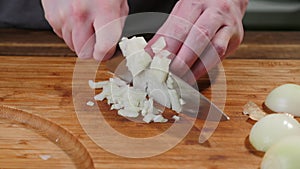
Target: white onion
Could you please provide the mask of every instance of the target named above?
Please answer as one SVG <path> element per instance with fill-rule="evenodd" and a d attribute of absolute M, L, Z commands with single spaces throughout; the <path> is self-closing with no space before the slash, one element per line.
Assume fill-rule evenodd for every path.
<path fill-rule="evenodd" d="M 265 104 L 268 108 L 275 112 L 282 112 L 291 114 L 296 116 L 300 116 L 300 86 L 295 84 L 284 84 L 286 85 L 282 85 L 276 88 L 270 92 L 266 99 Z"/>
<path fill-rule="evenodd" d="M 261 164 L 261 169 L 300 169 L 300 160 L 299 162 L 300 156 L 300 136 L 290 136 L 282 139 L 271 147 L 266 153 Z"/>
<path fill-rule="evenodd" d="M 275 143 L 281 139 L 288 136 L 293 135 L 300 135 L 300 125 L 297 120 L 295 120 L 292 116 L 284 114 L 269 114 L 261 119 L 252 127 L 249 138 L 250 142 L 254 147 L 255 148 L 260 151 L 266 151 Z"/>

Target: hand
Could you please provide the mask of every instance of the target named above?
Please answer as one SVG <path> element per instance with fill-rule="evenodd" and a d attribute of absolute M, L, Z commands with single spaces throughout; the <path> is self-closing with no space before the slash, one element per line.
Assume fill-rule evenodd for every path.
<path fill-rule="evenodd" d="M 128 14 L 129 9 L 128 8 L 127 0 L 42 0 L 42 4 L 45 12 L 45 16 L 54 31 L 59 37 L 63 38 L 66 44 L 81 58 L 93 58 L 97 60 L 107 59 L 111 57 L 115 51 L 116 46 L 120 38 L 124 24 L 125 18 Z"/>
<path fill-rule="evenodd" d="M 194 84 L 198 78 L 205 74 L 211 68 L 226 56 L 235 50 L 241 42 L 244 34 L 243 30 L 242 19 L 247 6 L 248 0 L 180 0 L 175 6 L 167 20 L 164 24 L 150 41 L 148 47 L 150 46 L 161 36 L 165 37 L 167 44 L 167 50 L 171 51 L 176 57 L 172 61 L 170 68 L 172 72 L 181 77 L 189 83 Z"/>

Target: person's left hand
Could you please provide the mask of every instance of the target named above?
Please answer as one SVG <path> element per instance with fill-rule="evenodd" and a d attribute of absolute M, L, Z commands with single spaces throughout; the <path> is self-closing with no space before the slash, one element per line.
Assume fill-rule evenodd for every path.
<path fill-rule="evenodd" d="M 163 37 L 166 39 L 167 45 L 166 49 L 172 52 L 176 57 L 172 58 L 171 71 L 189 83 L 193 84 L 211 68 L 221 61 L 224 57 L 228 55 L 236 49 L 242 41 L 244 32 L 243 31 L 242 19 L 247 6 L 248 0 L 180 0 L 173 9 L 170 15 L 165 23 L 150 41 L 147 47 L 148 49 L 158 38 Z"/>
<path fill-rule="evenodd" d="M 70 49 L 76 52 L 79 58 L 93 58 L 96 60 L 108 60 L 114 53 L 122 32 L 126 17 L 129 11 L 127 0 L 41 0 L 44 9 L 46 18 L 56 34 L 63 39 Z"/>

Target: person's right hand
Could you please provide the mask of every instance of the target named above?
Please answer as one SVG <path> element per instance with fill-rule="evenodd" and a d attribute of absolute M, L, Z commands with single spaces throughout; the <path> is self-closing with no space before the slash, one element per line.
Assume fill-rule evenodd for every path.
<path fill-rule="evenodd" d="M 120 38 L 124 24 L 125 18 L 128 14 L 129 9 L 128 7 L 127 0 L 42 0 L 42 4 L 45 12 L 45 16 L 54 31 L 59 37 L 63 38 L 66 44 L 81 58 L 93 58 L 97 60 L 107 59 L 111 57 L 115 51 L 116 46 Z"/>
<path fill-rule="evenodd" d="M 237 49 L 243 38 L 244 32 L 242 23 L 242 19 L 247 6 L 248 0 L 179 0 L 173 9 L 167 20 L 158 31 L 154 37 L 149 41 L 148 46 L 150 46 L 163 36 L 166 40 L 166 49 L 174 55 L 171 62 L 170 70 L 175 74 L 191 84 L 195 84 L 197 79 L 206 74 L 208 70 L 212 68 L 228 55 Z"/>

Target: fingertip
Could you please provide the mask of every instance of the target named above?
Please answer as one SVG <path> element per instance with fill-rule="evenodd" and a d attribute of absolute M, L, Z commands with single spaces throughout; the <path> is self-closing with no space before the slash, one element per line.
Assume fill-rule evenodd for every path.
<path fill-rule="evenodd" d="M 62 30 L 62 36 L 64 41 L 69 48 L 73 51 L 75 51 L 74 48 L 72 36 L 72 31 L 66 28 L 66 25 Z"/>
<path fill-rule="evenodd" d="M 110 49 L 103 49 L 95 47 L 94 53 L 93 54 L 93 58 L 98 61 L 106 61 L 112 57 L 115 52 L 116 48 L 116 46 L 115 46 Z"/>
<path fill-rule="evenodd" d="M 110 59 L 114 54 L 116 50 L 116 47 L 114 47 L 108 51 L 107 54 L 104 55 L 103 61 L 106 61 Z"/>
<path fill-rule="evenodd" d="M 86 59 L 93 58 L 93 53 L 95 42 L 95 37 L 93 36 L 93 32 L 92 27 L 88 26 L 90 24 L 82 25 L 84 24 L 81 24 L 74 26 L 72 33 L 73 42 L 75 50 L 79 58 Z"/>
<path fill-rule="evenodd" d="M 53 28 L 53 31 L 58 37 L 63 38 L 62 35 L 62 31 L 59 29 L 57 29 Z"/>

